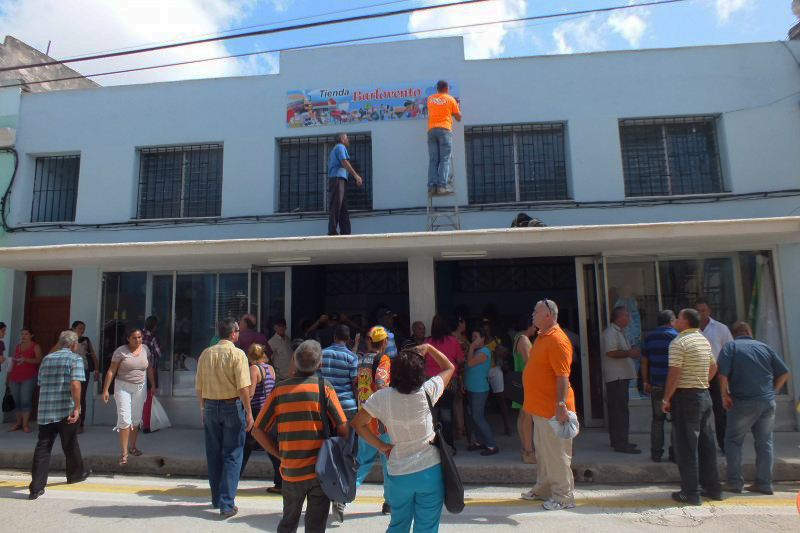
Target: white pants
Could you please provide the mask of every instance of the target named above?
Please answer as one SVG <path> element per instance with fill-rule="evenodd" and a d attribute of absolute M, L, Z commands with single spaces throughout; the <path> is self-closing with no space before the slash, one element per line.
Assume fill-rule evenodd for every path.
<path fill-rule="evenodd" d="M 491 389 L 493 393 L 499 393 L 504 392 L 504 376 L 502 370 L 499 365 L 494 367 L 490 368 L 488 375 L 488 379 Z"/>
<path fill-rule="evenodd" d="M 143 406 L 146 398 L 146 392 L 145 383 L 136 384 L 130 383 L 116 379 L 114 397 L 117 408 L 117 425 L 113 430 L 118 431 L 140 426 L 142 421 Z"/>
<path fill-rule="evenodd" d="M 532 415 L 534 426 L 534 443 L 537 460 L 537 484 L 530 490 L 539 497 L 565 503 L 574 503 L 574 481 L 571 467 L 572 451 L 572 439 L 566 440 L 559 437 L 550 425 L 548 419 Z"/>

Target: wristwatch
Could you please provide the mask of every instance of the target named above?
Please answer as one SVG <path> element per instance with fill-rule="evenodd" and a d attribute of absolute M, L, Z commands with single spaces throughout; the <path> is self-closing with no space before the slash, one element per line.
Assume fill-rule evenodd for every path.
<path fill-rule="evenodd" d="M 662 399 L 662 404 L 669 404 L 670 402 L 671 401 Z"/>
<path fill-rule="evenodd" d="M 557 405 L 560 406 L 566 406 L 566 403 L 563 401 L 559 401 Z"/>

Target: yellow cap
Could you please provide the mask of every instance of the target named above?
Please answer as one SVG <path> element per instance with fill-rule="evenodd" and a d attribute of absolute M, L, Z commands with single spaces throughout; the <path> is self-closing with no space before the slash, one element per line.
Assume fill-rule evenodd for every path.
<path fill-rule="evenodd" d="M 368 338 L 374 343 L 378 343 L 382 341 L 387 338 L 388 338 L 388 334 L 384 327 L 380 326 L 375 326 L 370 330 L 368 334 Z"/>

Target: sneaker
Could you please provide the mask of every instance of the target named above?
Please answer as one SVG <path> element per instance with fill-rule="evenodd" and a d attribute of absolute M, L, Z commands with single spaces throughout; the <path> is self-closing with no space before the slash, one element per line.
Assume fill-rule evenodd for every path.
<path fill-rule="evenodd" d="M 572 503 L 559 502 L 552 500 L 547 500 L 541 505 L 545 510 L 554 511 L 574 508 L 576 504 Z"/>
<path fill-rule="evenodd" d="M 385 501 L 382 506 L 382 507 L 381 511 L 383 515 L 390 515 L 391 513 L 391 509 L 389 504 Z"/>
<path fill-rule="evenodd" d="M 676 502 L 689 505 L 698 506 L 703 505 L 699 497 L 695 498 L 690 497 L 682 491 L 678 491 L 671 494 L 672 499 Z"/>
<path fill-rule="evenodd" d="M 538 494 L 534 493 L 532 489 L 525 492 L 521 493 L 521 497 L 523 500 L 532 501 L 546 501 L 547 499 L 538 495 Z"/>
<path fill-rule="evenodd" d="M 723 501 L 723 495 L 721 487 L 717 486 L 717 489 L 710 489 L 702 488 L 700 491 L 700 496 L 711 499 L 717 501 Z"/>
<path fill-rule="evenodd" d="M 220 511 L 220 515 L 225 519 L 235 516 L 238 512 L 238 508 L 239 507 L 235 506 L 233 508 L 227 511 Z"/>
<path fill-rule="evenodd" d="M 448 195 L 453 193 L 453 189 L 450 187 L 438 187 L 436 193 L 437 191 L 437 195 Z"/>
<path fill-rule="evenodd" d="M 333 517 L 333 520 L 343 524 L 344 521 L 344 511 L 346 507 L 346 504 L 338 502 L 332 502 L 331 512 Z"/>
<path fill-rule="evenodd" d="M 741 488 L 737 488 L 727 482 L 723 484 L 722 489 L 723 491 L 737 494 L 741 494 L 742 493 L 742 489 Z"/>

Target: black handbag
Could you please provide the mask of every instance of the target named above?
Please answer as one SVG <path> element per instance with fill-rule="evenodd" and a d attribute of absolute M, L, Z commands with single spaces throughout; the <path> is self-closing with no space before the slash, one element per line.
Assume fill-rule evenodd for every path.
<path fill-rule="evenodd" d="M 522 382 L 522 372 L 507 372 L 504 379 L 505 391 L 505 397 L 521 405 L 524 404 L 524 390 Z"/>
<path fill-rule="evenodd" d="M 324 437 L 316 462 L 316 474 L 323 492 L 332 502 L 349 503 L 355 499 L 358 464 L 356 460 L 357 450 L 354 429 L 350 427 L 348 437 L 331 436 L 327 410 L 327 401 L 323 379 L 319 378 L 320 413 L 323 427 Z"/>
<path fill-rule="evenodd" d="M 15 403 L 9 387 L 7 385 L 6 389 L 5 394 L 3 398 L 2 405 L 2 412 L 10 412 L 15 410 Z"/>
<path fill-rule="evenodd" d="M 425 394 L 432 416 L 435 436 L 434 440 L 431 444 L 437 446 L 440 452 L 442 472 L 444 483 L 444 507 L 452 514 L 459 514 L 465 508 L 464 491 L 464 487 L 459 473 L 454 460 L 452 450 L 443 437 L 441 425 L 438 420 L 430 398 L 426 391 Z"/>

